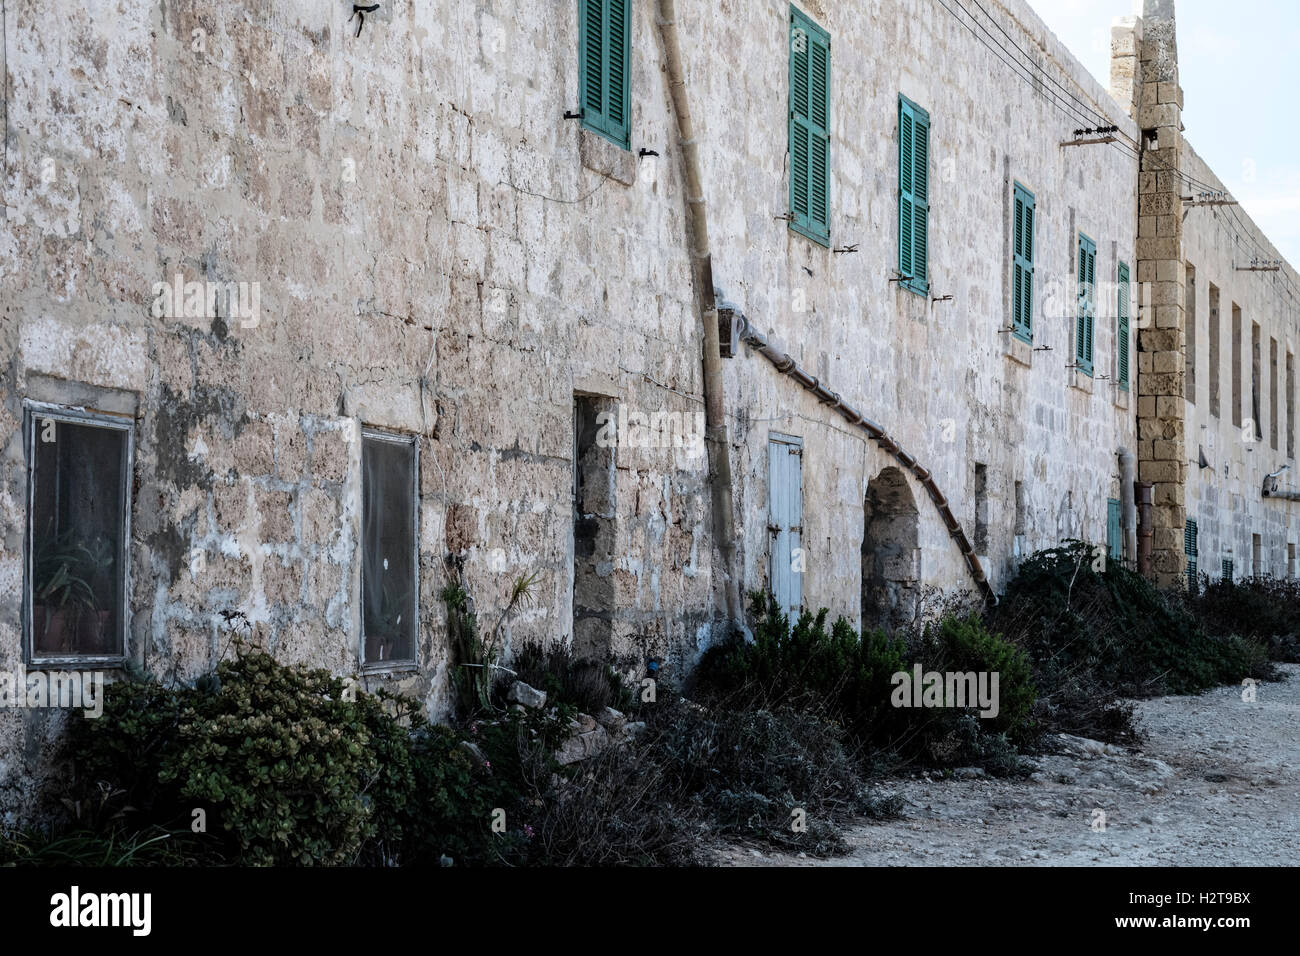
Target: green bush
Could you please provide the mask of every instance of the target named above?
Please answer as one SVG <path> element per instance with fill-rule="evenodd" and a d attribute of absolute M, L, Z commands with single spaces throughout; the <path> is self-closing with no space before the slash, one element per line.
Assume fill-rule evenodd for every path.
<path fill-rule="evenodd" d="M 862 637 L 841 617 L 826 631 L 826 608 L 815 615 L 804 611 L 792 627 L 772 595 L 755 592 L 752 597 L 756 623 L 753 643 L 718 646 L 705 653 L 696 672 L 694 688 L 712 700 L 724 700 L 744 709 L 785 707 L 826 714 L 844 723 L 864 740 L 886 747 L 897 734 L 906 732 L 906 725 L 890 702 L 891 675 L 905 668 L 906 648 L 902 640 L 880 631 L 868 631 Z"/>
<path fill-rule="evenodd" d="M 860 637 L 842 617 L 826 630 L 826 609 L 815 615 L 804 612 L 792 628 L 771 595 L 754 594 L 755 642 L 718 648 L 706 653 L 697 672 L 696 690 L 707 699 L 738 709 L 795 709 L 843 723 L 850 740 L 878 767 L 916 760 L 943 763 L 983 763 L 995 772 L 1012 764 L 1005 754 L 1013 749 L 1012 742 L 1033 739 L 1033 723 L 1029 716 L 1035 697 L 1031 667 L 1022 651 L 984 627 L 976 616 L 943 618 L 936 626 L 923 628 L 909 638 L 872 629 Z M 957 722 L 963 712 L 952 707 L 916 708 L 894 706 L 894 673 L 912 674 L 916 662 L 926 671 L 999 672 L 999 714 L 972 725 Z M 981 734 L 1004 739 L 973 744 L 968 738 L 970 725 Z"/>
<path fill-rule="evenodd" d="M 1246 639 L 1257 638 L 1264 642 L 1272 660 L 1300 663 L 1300 580 L 1265 577 L 1254 577 L 1238 581 L 1226 580 L 1203 580 L 1196 594 L 1183 594 L 1187 607 L 1201 622 L 1204 629 L 1211 635 L 1238 635 Z"/>
<path fill-rule="evenodd" d="M 285 667 L 263 652 L 243 652 L 217 666 L 218 687 L 213 691 L 191 693 L 181 714 L 174 744 L 165 751 L 158 780 L 174 787 L 182 800 L 206 807 L 236 849 L 239 862 L 256 865 L 352 863 L 373 831 L 372 801 L 364 791 L 386 772 L 371 739 L 379 701 L 363 695 L 348 701 L 344 682 L 325 671 Z"/>
<path fill-rule="evenodd" d="M 106 685 L 103 716 L 95 720 L 79 719 L 72 724 L 69 747 L 73 758 L 73 778 L 66 798 L 76 822 L 100 830 L 123 819 L 128 814 L 165 826 L 191 828 L 191 807 L 183 804 L 176 789 L 164 786 L 159 776 L 165 758 L 174 746 L 183 711 L 198 693 L 188 688 L 169 688 L 154 680 L 136 677 Z"/>
<path fill-rule="evenodd" d="M 192 809 L 204 809 L 211 835 L 193 837 L 213 859 L 244 864 L 437 863 L 444 857 L 481 862 L 496 858 L 490 827 L 491 808 L 512 802 L 517 780 L 477 764 L 454 730 L 425 721 L 417 701 L 388 695 L 349 694 L 343 681 L 325 672 L 281 665 L 265 653 L 240 649 L 235 659 L 219 665 L 214 679 L 201 680 L 196 687 L 167 688 L 151 679 L 110 684 L 101 718 L 76 722 L 71 739 L 76 774 L 71 789 L 77 804 L 91 803 L 96 792 L 112 793 L 94 828 L 107 836 L 151 825 L 190 829 Z"/>
<path fill-rule="evenodd" d="M 1025 652 L 998 634 L 991 632 L 976 614 L 964 618 L 946 617 L 925 631 L 917 649 L 927 668 L 943 673 L 948 671 L 998 674 L 998 714 L 994 717 L 979 717 L 979 727 L 986 732 L 1006 734 L 1010 740 L 1021 744 L 1031 742 L 1036 734 L 1031 713 L 1037 694 L 1030 663 Z"/>
<path fill-rule="evenodd" d="M 1130 711 L 1120 697 L 1197 692 L 1219 684 L 1238 682 L 1252 667 L 1242 642 L 1210 637 L 1185 604 L 1159 592 L 1151 582 L 1115 561 L 1096 569 L 1091 548 L 1080 542 L 1067 542 L 1063 547 L 1038 552 L 1022 563 L 998 606 L 985 615 L 989 627 L 1004 634 L 1028 655 L 1040 696 L 1034 712 L 1043 728 L 1105 739 L 1133 739 Z"/>
<path fill-rule="evenodd" d="M 237 656 L 191 687 L 167 687 L 145 679 L 110 685 L 101 719 L 77 721 L 73 735 L 77 824 L 61 832 L 15 834 L 0 843 L 2 861 L 34 865 L 57 863 L 172 863 L 426 865 L 541 864 L 546 865 L 677 864 L 701 862 L 701 848 L 719 836 L 752 840 L 821 855 L 843 848 L 838 829 L 857 814 L 882 815 L 896 811 L 896 802 L 874 798 L 865 788 L 845 728 L 823 717 L 786 708 L 702 708 L 668 692 L 642 715 L 650 724 L 635 743 L 611 748 L 594 758 L 562 769 L 552 758 L 577 707 L 564 702 L 549 712 L 511 711 L 476 720 L 460 730 L 429 723 L 415 699 L 345 692 L 344 682 L 325 673 L 280 665 L 265 653 L 238 647 Z M 193 808 L 204 808 L 211 833 L 194 835 L 188 828 Z M 808 814 L 804 831 L 791 828 L 795 808 Z M 563 672 L 541 678 L 569 686 Z M 503 833 L 491 824 L 504 813 Z"/>

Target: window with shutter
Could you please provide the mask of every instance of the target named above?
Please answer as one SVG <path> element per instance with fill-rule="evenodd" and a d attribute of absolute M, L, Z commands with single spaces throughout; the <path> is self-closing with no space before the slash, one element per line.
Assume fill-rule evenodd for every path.
<path fill-rule="evenodd" d="M 1187 580 L 1189 590 L 1195 591 L 1197 587 L 1198 572 L 1197 567 L 1198 545 L 1198 528 L 1196 519 L 1187 519 L 1185 525 L 1185 553 L 1187 557 Z"/>
<path fill-rule="evenodd" d="M 830 153 L 829 149 L 830 63 L 829 34 L 791 6 L 789 41 L 789 127 L 791 228 L 823 245 L 829 245 L 829 199 Z"/>
<path fill-rule="evenodd" d="M 899 95 L 899 217 L 898 240 L 899 250 L 898 269 L 903 278 L 901 285 L 915 292 L 928 295 L 928 169 L 930 120 L 927 112 L 907 98 Z"/>
<path fill-rule="evenodd" d="M 1012 316 L 1012 334 L 1027 342 L 1032 342 L 1034 232 L 1035 196 L 1017 182 L 1014 186 L 1013 201 Z"/>
<path fill-rule="evenodd" d="M 1076 365 L 1091 377 L 1094 369 L 1093 345 L 1094 339 L 1095 302 L 1094 298 L 1096 245 L 1092 240 L 1080 232 L 1078 240 L 1078 296 L 1076 342 Z"/>
<path fill-rule="evenodd" d="M 1117 357 L 1118 368 L 1117 375 L 1119 388 L 1125 391 L 1129 391 L 1130 379 L 1129 356 L 1130 326 L 1130 298 L 1129 267 L 1121 261 L 1118 266 Z"/>
<path fill-rule="evenodd" d="M 579 49 L 581 110 L 583 126 L 626 149 L 630 148 L 629 103 L 629 65 L 630 31 L 629 0 L 579 0 Z"/>

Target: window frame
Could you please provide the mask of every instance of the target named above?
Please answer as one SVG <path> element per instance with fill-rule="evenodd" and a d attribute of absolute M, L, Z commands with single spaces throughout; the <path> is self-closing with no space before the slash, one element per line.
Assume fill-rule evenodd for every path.
<path fill-rule="evenodd" d="M 419 670 L 420 618 L 420 471 L 421 435 L 363 425 L 360 430 L 359 454 L 360 460 L 361 503 L 359 519 L 362 524 L 360 538 L 360 597 L 358 619 L 358 659 L 360 671 L 365 674 Z M 410 447 L 412 456 L 411 497 L 413 596 L 413 622 L 412 653 L 409 659 L 392 659 L 385 661 L 366 661 L 365 599 L 366 591 L 364 521 L 365 444 L 368 439 Z"/>
<path fill-rule="evenodd" d="M 634 12 L 634 0 L 624 0 L 624 26 L 623 75 L 621 92 L 624 120 L 617 129 L 608 114 L 610 73 L 608 52 L 609 0 L 598 0 L 602 4 L 601 67 L 602 108 L 594 117 L 589 115 L 586 99 L 588 60 L 587 51 L 590 38 L 587 25 L 587 11 L 590 0 L 577 0 L 578 30 L 578 101 L 581 127 L 607 140 L 622 149 L 630 151 L 631 106 L 632 24 Z"/>
<path fill-rule="evenodd" d="M 900 93 L 898 97 L 898 178 L 896 240 L 898 252 L 896 266 L 902 278 L 898 285 L 911 292 L 929 298 L 930 284 L 928 224 L 931 205 L 931 181 L 929 177 L 930 145 L 932 122 L 929 112 L 912 100 Z M 911 112 L 914 125 L 918 117 L 925 121 L 925 165 L 926 178 L 924 208 L 925 214 L 925 278 L 918 280 L 915 276 L 915 265 L 916 243 L 914 217 L 911 248 L 908 255 L 913 259 L 911 273 L 903 269 L 903 207 L 905 191 L 903 183 L 904 167 L 904 142 L 903 121 L 906 112 Z M 914 183 L 912 190 L 906 191 L 914 216 L 917 203 Z M 916 151 L 914 138 L 911 175 L 914 181 L 916 167 Z"/>
<path fill-rule="evenodd" d="M 791 3 L 789 7 L 789 20 L 785 39 L 788 57 L 787 84 L 787 112 L 788 116 L 787 149 L 789 180 L 788 200 L 789 206 L 789 229 L 824 247 L 830 247 L 832 205 L 831 200 L 831 127 L 833 70 L 831 56 L 831 38 L 829 32 Z M 827 64 L 826 103 L 826 126 L 821 128 L 825 132 L 826 152 L 825 189 L 825 232 L 820 231 L 814 224 L 812 213 L 813 198 L 811 175 L 811 137 L 818 135 L 813 116 L 812 87 L 809 83 L 809 110 L 807 115 L 799 113 L 809 132 L 809 174 L 806 186 L 808 194 L 808 211 L 805 216 L 806 222 L 800 222 L 795 201 L 795 148 L 796 112 L 794 102 L 794 51 L 791 43 L 795 29 L 803 29 L 807 35 L 810 48 L 813 42 L 820 42 L 826 48 Z M 811 72 L 811 52 L 809 54 Z"/>
<path fill-rule="evenodd" d="M 1033 343 L 1034 255 L 1034 240 L 1037 233 L 1036 221 L 1028 229 L 1028 253 L 1017 252 L 1017 248 L 1024 244 L 1024 232 L 1014 214 L 1017 202 L 1036 220 L 1036 200 L 1033 192 L 1018 181 L 1013 180 L 1012 211 L 1012 260 L 1011 264 L 1012 298 L 1011 335 L 1029 344 Z M 1016 280 L 1017 267 L 1028 274 L 1029 295 L 1027 301 L 1022 300 L 1021 317 L 1024 322 L 1017 322 L 1015 303 L 1017 294 L 1023 292 Z"/>
<path fill-rule="evenodd" d="M 131 575 L 130 559 L 131 543 L 131 510 L 133 493 L 135 420 L 127 416 L 77 407 L 26 399 L 23 403 L 24 446 L 26 475 L 21 636 L 24 665 L 37 670 L 66 667 L 85 670 L 118 668 L 124 665 L 129 655 Z M 121 513 L 117 559 L 121 570 L 118 579 L 122 642 L 120 654 L 38 656 L 34 647 L 34 556 L 35 459 L 38 422 L 46 419 L 89 427 L 99 427 L 124 433 L 124 446 L 121 466 L 119 506 Z"/>

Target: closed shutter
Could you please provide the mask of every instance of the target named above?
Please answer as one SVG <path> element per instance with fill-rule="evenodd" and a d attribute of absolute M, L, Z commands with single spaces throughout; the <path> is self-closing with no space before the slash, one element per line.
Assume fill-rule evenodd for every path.
<path fill-rule="evenodd" d="M 1080 233 L 1078 245 L 1078 296 L 1076 342 L 1076 364 L 1088 375 L 1093 375 L 1094 361 L 1093 351 L 1095 304 L 1094 296 L 1095 284 L 1095 267 L 1096 247 L 1092 240 Z"/>
<path fill-rule="evenodd" d="M 1123 560 L 1123 542 L 1121 526 L 1121 502 L 1116 499 L 1108 499 L 1107 520 L 1107 541 L 1109 556 L 1112 560 L 1119 561 Z"/>
<path fill-rule="evenodd" d="M 1129 353 L 1130 323 L 1129 313 L 1130 303 L 1129 270 L 1127 264 L 1120 262 L 1118 268 L 1118 309 L 1117 342 L 1118 380 L 1120 389 L 1128 391 L 1130 383 Z"/>
<path fill-rule="evenodd" d="M 630 143 L 629 102 L 629 53 L 630 43 L 629 0 L 579 0 L 580 84 L 583 125 L 627 149 Z"/>
<path fill-rule="evenodd" d="M 928 293 L 928 145 L 930 124 L 928 113 L 900 95 L 899 107 L 899 271 L 903 276 L 903 285 L 917 292 Z"/>
<path fill-rule="evenodd" d="M 1198 530 L 1197 521 L 1193 519 L 1187 519 L 1185 525 L 1185 553 L 1187 557 L 1187 575 L 1188 589 L 1194 592 L 1197 588 L 1198 571 L 1197 567 L 1198 545 Z"/>
<path fill-rule="evenodd" d="M 1012 333 L 1027 342 L 1032 342 L 1033 284 L 1033 253 L 1035 202 L 1034 195 L 1017 183 L 1014 188 L 1012 296 Z"/>
<path fill-rule="evenodd" d="M 1224 582 L 1232 583 L 1233 579 L 1234 569 L 1233 564 L 1233 560 L 1225 557 L 1221 562 L 1221 575 Z"/>
<path fill-rule="evenodd" d="M 830 172 L 829 127 L 831 66 L 828 34 L 800 12 L 792 8 L 790 16 L 790 51 L 789 124 L 791 225 L 797 231 L 823 244 L 829 244 Z"/>

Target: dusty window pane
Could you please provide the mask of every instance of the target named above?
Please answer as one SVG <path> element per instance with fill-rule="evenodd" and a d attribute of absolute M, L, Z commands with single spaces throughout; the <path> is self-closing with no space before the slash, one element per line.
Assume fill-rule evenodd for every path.
<path fill-rule="evenodd" d="M 35 413 L 32 420 L 34 447 L 32 476 L 33 504 L 31 518 L 31 631 L 34 656 L 121 656 L 123 649 L 122 618 L 123 571 L 121 558 L 124 524 L 123 467 L 127 435 L 123 430 L 46 418 Z"/>
<path fill-rule="evenodd" d="M 390 661 L 409 661 L 414 660 L 416 580 L 414 561 L 414 489 L 415 443 L 367 437 L 363 441 L 363 631 L 365 636 L 364 661 L 369 664 Z"/>

